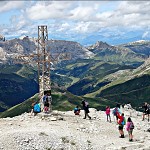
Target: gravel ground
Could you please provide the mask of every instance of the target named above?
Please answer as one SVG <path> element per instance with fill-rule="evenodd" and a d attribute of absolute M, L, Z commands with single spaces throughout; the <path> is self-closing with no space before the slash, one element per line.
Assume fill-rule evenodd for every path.
<path fill-rule="evenodd" d="M 115 122 L 113 116 L 111 116 L 113 122 L 109 123 L 106 120 L 105 112 L 101 111 L 97 111 L 93 108 L 91 108 L 90 111 L 91 120 L 87 119 L 83 119 L 84 114 L 81 110 L 81 116 L 75 116 L 72 111 L 63 112 L 55 111 L 51 114 L 47 114 L 41 113 L 36 116 L 31 116 L 31 114 L 25 113 L 19 116 L 11 118 L 0 118 L 0 150 L 150 150 L 150 146 L 149 142 L 150 138 L 150 132 L 146 131 L 150 128 L 150 124 L 147 120 L 141 121 L 142 119 L 141 114 L 133 111 L 132 115 L 132 119 L 135 125 L 134 133 L 134 141 L 129 143 L 128 138 L 128 134 L 125 130 L 125 138 L 120 140 L 119 136 L 118 127 Z M 124 111 L 126 118 L 130 115 L 128 110 Z M 136 115 L 139 114 L 139 116 Z"/>

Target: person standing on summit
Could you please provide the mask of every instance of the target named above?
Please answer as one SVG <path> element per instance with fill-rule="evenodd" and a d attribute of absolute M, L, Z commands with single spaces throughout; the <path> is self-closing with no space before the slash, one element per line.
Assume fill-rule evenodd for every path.
<path fill-rule="evenodd" d="M 118 104 L 117 104 L 115 108 L 114 108 L 112 112 L 113 114 L 116 118 L 116 122 L 118 122 L 118 117 L 117 113 L 121 114 L 122 113 L 119 107 L 121 106 Z"/>
<path fill-rule="evenodd" d="M 108 121 L 111 122 L 110 111 L 110 106 L 106 106 L 106 111 L 105 111 L 107 118 L 107 123 Z"/>
<path fill-rule="evenodd" d="M 145 115 L 148 115 L 148 122 L 149 120 L 150 108 L 149 104 L 148 104 L 146 101 L 142 107 L 144 110 L 143 114 L 143 118 L 142 121 L 146 120 L 145 119 Z"/>
<path fill-rule="evenodd" d="M 132 121 L 130 117 L 129 117 L 127 121 L 126 128 L 127 132 L 128 130 L 129 137 L 129 141 L 132 142 L 133 140 L 133 133 L 132 135 L 134 127 L 134 123 Z"/>
<path fill-rule="evenodd" d="M 118 125 L 118 129 L 120 134 L 120 138 L 124 138 L 124 133 L 123 129 L 125 124 L 126 124 L 126 120 L 124 116 L 124 114 L 123 112 L 120 116 L 119 112 L 117 112 L 118 122 L 117 122 L 119 126 Z"/>
<path fill-rule="evenodd" d="M 86 116 L 82 119 L 86 119 L 86 117 L 87 115 L 90 120 L 91 118 L 88 113 L 89 113 L 89 105 L 87 101 L 83 100 L 81 104 L 82 104 L 85 115 Z"/>

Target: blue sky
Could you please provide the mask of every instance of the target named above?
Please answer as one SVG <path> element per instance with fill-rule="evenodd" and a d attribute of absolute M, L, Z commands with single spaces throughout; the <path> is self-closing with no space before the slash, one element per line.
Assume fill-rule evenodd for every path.
<path fill-rule="evenodd" d="M 93 44 L 97 41 L 103 41 L 113 45 L 118 44 L 130 42 L 138 40 L 150 40 L 150 1 L 0 1 L 0 34 L 4 35 L 8 39 L 25 35 L 27 35 L 30 37 L 37 37 L 37 25 L 47 25 L 48 27 L 49 39 L 58 39 L 63 40 L 76 41 L 84 45 L 88 45 Z"/>

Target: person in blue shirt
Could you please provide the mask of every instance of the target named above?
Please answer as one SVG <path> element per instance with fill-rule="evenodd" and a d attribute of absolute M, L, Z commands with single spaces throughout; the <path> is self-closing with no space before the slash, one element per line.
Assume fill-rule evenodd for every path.
<path fill-rule="evenodd" d="M 122 114 L 122 113 L 119 107 L 120 107 L 118 103 L 115 108 L 114 108 L 112 112 L 113 114 L 116 118 L 116 122 L 118 122 L 118 118 L 117 113 Z"/>
<path fill-rule="evenodd" d="M 78 106 L 77 105 L 74 109 L 74 114 L 76 115 L 80 115 L 80 110 Z"/>

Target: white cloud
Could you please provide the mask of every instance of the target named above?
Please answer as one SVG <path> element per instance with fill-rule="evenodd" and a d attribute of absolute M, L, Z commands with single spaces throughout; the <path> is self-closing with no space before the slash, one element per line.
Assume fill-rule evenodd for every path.
<path fill-rule="evenodd" d="M 150 37 L 150 32 L 148 31 L 144 32 L 144 34 L 142 36 L 142 38 L 145 38 Z"/>
<path fill-rule="evenodd" d="M 41 2 L 36 2 L 36 4 L 26 9 L 27 16 L 32 20 L 47 20 L 51 19 L 59 21 L 73 22 L 72 25 L 77 24 L 76 28 L 73 30 L 79 32 L 86 32 L 99 30 L 99 28 L 112 27 L 119 27 L 132 28 L 137 27 L 135 28 L 142 27 L 140 28 L 146 27 L 150 24 L 149 17 L 150 19 L 150 14 L 148 13 L 150 10 L 150 2 L 134 2 L 126 1 L 114 2 L 114 6 L 116 3 L 115 9 L 107 10 L 101 12 L 102 7 L 105 5 L 105 9 L 107 8 L 106 6 L 108 2 L 88 2 L 84 1 L 80 2 L 70 1 L 55 1 L 47 2 L 39 1 Z M 60 25 L 57 29 L 59 31 L 64 31 L 66 27 L 64 27 Z M 84 20 L 84 23 L 80 23 L 83 22 Z"/>
<path fill-rule="evenodd" d="M 56 31 L 62 31 L 60 32 L 67 31 L 71 28 L 71 27 L 69 23 L 63 23 L 59 29 Z"/>
<path fill-rule="evenodd" d="M 144 13 L 148 13 L 148 12 L 150 9 L 150 2 L 148 1 L 123 1 L 123 3 L 122 1 L 118 7 L 118 11 L 122 13 L 120 14 L 126 14 L 139 13 L 144 15 Z"/>
<path fill-rule="evenodd" d="M 94 19 L 96 13 L 99 8 L 101 3 L 105 3 L 103 2 L 93 2 L 95 3 L 88 1 L 89 2 L 84 1 L 80 2 L 74 1 L 57 1 L 45 2 L 41 1 L 43 2 L 38 2 L 30 7 L 26 9 L 26 12 L 28 16 L 31 20 L 36 20 L 53 19 L 65 19 L 75 21 L 73 20 L 80 21 L 89 21 Z"/>
<path fill-rule="evenodd" d="M 141 27 L 139 28 L 148 27 L 150 23 L 150 20 L 147 18 L 150 18 L 150 2 L 138 2 L 122 1 L 115 10 L 107 11 L 106 11 L 102 13 L 97 13 L 96 15 L 97 21 L 101 21 L 101 23 L 103 26 L 104 27 L 114 27 L 112 26 L 121 27 L 130 28 L 137 27 L 135 28 Z"/>
<path fill-rule="evenodd" d="M 150 2 L 146 1 L 142 2 L 138 1 L 113 1 L 115 2 L 110 4 L 115 6 L 111 7 L 109 2 L 99 1 L 91 1 L 93 2 L 87 1 L 36 1 L 28 3 L 28 2 L 17 1 L 11 2 L 13 1 L 6 1 L 8 2 L 2 1 L 4 2 L 0 2 L 1 7 L 0 12 L 8 11 L 12 9 L 14 10 L 21 8 L 19 16 L 15 12 L 11 18 L 11 25 L 7 27 L 7 26 L 3 27 L 3 32 L 9 34 L 13 34 L 14 30 L 18 35 L 24 33 L 32 35 L 33 34 L 37 34 L 37 26 L 41 24 L 48 24 L 49 33 L 53 35 L 60 34 L 63 38 L 63 35 L 68 36 L 72 36 L 77 37 L 79 34 L 84 36 L 88 34 L 103 34 L 103 36 L 107 38 L 115 36 L 117 37 L 124 35 L 129 31 L 136 30 L 146 30 L 143 33 L 143 38 L 148 37 L 149 33 L 150 23 Z M 105 31 L 101 29 L 106 29 Z"/>
<path fill-rule="evenodd" d="M 31 20 L 35 20 L 50 19 L 65 18 L 69 15 L 67 10 L 70 7 L 71 3 L 72 2 L 64 2 L 64 1 L 62 2 L 58 1 L 60 2 L 55 1 L 51 2 L 45 2 L 41 1 L 43 2 L 38 2 L 30 8 L 27 8 L 26 11 L 28 16 Z"/>
<path fill-rule="evenodd" d="M 71 19 L 76 20 L 80 21 L 78 20 L 86 21 L 93 20 L 93 18 L 95 15 L 95 9 L 94 8 L 89 6 L 87 7 L 79 7 L 81 6 L 78 7 L 74 9 L 70 12 L 71 14 L 70 20 Z"/>
<path fill-rule="evenodd" d="M 76 33 L 83 34 L 87 34 L 95 32 L 98 32 L 101 28 L 101 24 L 99 22 L 97 23 L 90 21 L 92 22 L 84 22 L 83 21 L 75 23 L 73 27 L 72 26 L 71 31 Z"/>
<path fill-rule="evenodd" d="M 0 1 L 0 8 L 1 6 L 0 11 L 1 12 L 9 11 L 9 10 L 22 8 L 24 6 L 24 2 L 22 1 Z"/>

